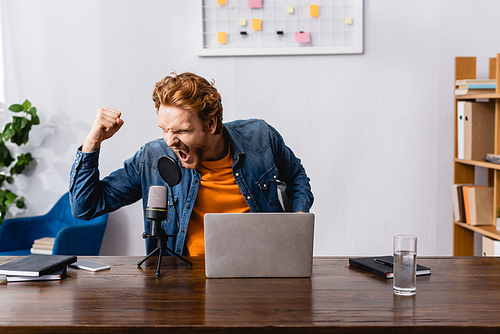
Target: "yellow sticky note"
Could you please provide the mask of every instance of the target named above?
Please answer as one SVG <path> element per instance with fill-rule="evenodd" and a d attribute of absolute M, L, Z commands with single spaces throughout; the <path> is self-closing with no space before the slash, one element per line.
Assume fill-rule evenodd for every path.
<path fill-rule="evenodd" d="M 313 17 L 318 17 L 319 15 L 319 6 L 317 5 L 310 5 L 310 16 Z"/>
<path fill-rule="evenodd" d="M 226 5 L 226 0 L 217 0 L 217 4 L 222 5 Z"/>
<path fill-rule="evenodd" d="M 345 17 L 345 23 L 349 25 L 351 25 L 353 23 L 353 19 L 350 17 Z"/>
<path fill-rule="evenodd" d="M 238 21 L 240 26 L 246 26 L 247 22 L 246 19 L 239 19 L 239 21 Z"/>
<path fill-rule="evenodd" d="M 290 14 L 293 14 L 294 12 L 294 6 L 286 6 L 286 12 Z"/>
<path fill-rule="evenodd" d="M 260 31 L 261 29 L 261 20 L 259 19 L 252 19 L 252 29 L 255 30 Z"/>
<path fill-rule="evenodd" d="M 218 43 L 222 44 L 226 44 L 226 32 L 218 32 L 217 35 L 217 39 Z"/>

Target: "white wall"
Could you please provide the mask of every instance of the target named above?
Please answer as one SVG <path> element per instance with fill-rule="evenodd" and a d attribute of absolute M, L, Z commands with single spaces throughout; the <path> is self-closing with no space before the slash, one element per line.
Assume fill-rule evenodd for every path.
<path fill-rule="evenodd" d="M 42 124 L 35 128 L 28 148 L 34 153 L 36 162 L 27 175 L 16 181 L 19 193 L 26 194 L 28 209 L 16 215 L 44 214 L 68 188 L 68 176 L 76 148 L 81 144 L 99 107 L 108 106 L 122 111 L 126 126 L 102 147 L 101 174 L 105 175 L 117 168 L 145 142 L 160 136 L 151 95 L 154 84 L 170 72 L 190 70 L 214 80 L 223 97 L 225 120 L 255 117 L 264 118 L 279 129 L 289 145 L 301 159 L 310 177 L 316 200 L 312 209 L 316 216 L 315 255 L 365 255 L 390 253 L 393 234 L 410 233 L 419 236 L 419 255 L 452 255 L 452 215 L 450 190 L 452 181 L 454 56 L 478 56 L 478 77 L 487 77 L 487 58 L 500 53 L 499 1 L 488 0 L 478 3 L 466 0 L 416 1 L 365 1 L 365 51 L 362 55 L 202 58 L 195 56 L 195 1 L 152 0 L 144 1 L 120 0 L 2 0 L 2 17 L 7 105 L 29 99 L 38 109 Z M 137 204 L 111 214 L 101 253 L 107 255 L 143 255 L 141 204 Z"/>

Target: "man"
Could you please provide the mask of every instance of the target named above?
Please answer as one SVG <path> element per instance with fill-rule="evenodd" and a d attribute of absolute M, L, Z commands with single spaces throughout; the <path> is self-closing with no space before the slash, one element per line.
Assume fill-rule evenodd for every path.
<path fill-rule="evenodd" d="M 178 75 L 173 74 L 158 82 L 153 92 L 153 100 L 158 113 L 158 126 L 163 132 L 163 138 L 147 143 L 131 158 L 125 161 L 123 167 L 100 181 L 98 166 L 99 150 L 102 142 L 112 137 L 124 124 L 120 112 L 107 108 L 99 109 L 91 129 L 77 153 L 77 157 L 72 167 L 70 183 L 70 198 L 73 216 L 83 219 L 90 219 L 142 199 L 145 210 L 150 185 L 167 185 L 160 177 L 157 167 L 158 159 L 164 155 L 172 156 L 181 165 L 182 181 L 172 189 L 174 198 L 168 198 L 168 219 L 161 223 L 167 234 L 172 234 L 179 222 L 180 226 L 178 236 L 168 239 L 168 247 L 180 255 L 202 255 L 204 251 L 203 216 L 208 212 L 274 212 L 281 211 L 277 193 L 277 180 L 285 182 L 292 212 L 308 212 L 313 202 L 313 197 L 308 178 L 300 161 L 286 145 L 278 132 L 262 120 L 240 120 L 223 124 L 221 97 L 215 87 L 205 79 L 192 73 L 183 73 Z M 156 245 L 147 238 L 146 243 L 147 253 L 151 252 Z M 145 218 L 145 231 L 150 231 L 150 221 Z M 177 208 L 178 218 L 173 208 L 174 204 Z"/>

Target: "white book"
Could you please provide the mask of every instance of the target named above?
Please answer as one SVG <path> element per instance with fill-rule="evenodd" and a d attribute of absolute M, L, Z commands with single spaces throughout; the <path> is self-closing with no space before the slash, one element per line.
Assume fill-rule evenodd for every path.
<path fill-rule="evenodd" d="M 457 141 L 458 155 L 458 159 L 464 159 L 465 154 L 464 153 L 465 151 L 464 146 L 465 148 L 464 141 L 464 127 L 465 107 L 465 103 L 464 101 L 461 101 L 457 102 Z"/>
<path fill-rule="evenodd" d="M 31 248 L 30 252 L 32 253 L 30 254 L 39 254 L 52 255 L 52 249 L 43 249 L 35 248 Z"/>

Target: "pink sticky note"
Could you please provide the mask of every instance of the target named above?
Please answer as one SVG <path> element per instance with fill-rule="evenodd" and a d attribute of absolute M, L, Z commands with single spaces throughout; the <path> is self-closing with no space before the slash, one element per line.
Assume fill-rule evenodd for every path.
<path fill-rule="evenodd" d="M 253 8 L 262 8 L 262 0 L 248 0 L 248 7 Z"/>
<path fill-rule="evenodd" d="M 309 32 L 296 32 L 295 34 L 296 42 L 301 43 L 309 43 L 310 41 L 310 36 Z"/>

